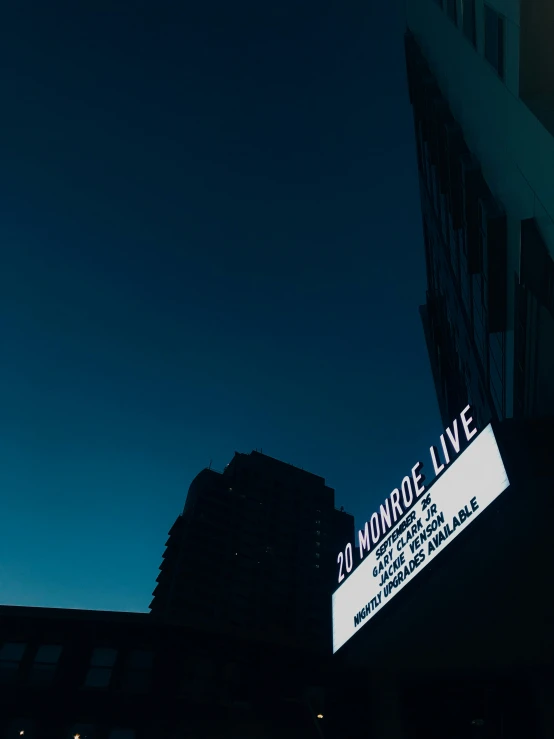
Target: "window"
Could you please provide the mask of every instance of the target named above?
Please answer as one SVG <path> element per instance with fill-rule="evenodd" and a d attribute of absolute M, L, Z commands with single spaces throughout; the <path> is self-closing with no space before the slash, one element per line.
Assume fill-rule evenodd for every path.
<path fill-rule="evenodd" d="M 476 46 L 476 23 L 475 0 L 462 0 L 462 21 L 463 31 L 465 35 L 471 42 L 473 46 Z"/>
<path fill-rule="evenodd" d="M 433 168 L 430 162 L 429 157 L 429 148 L 426 143 L 427 166 L 426 164 L 427 176 L 427 182 L 429 190 L 430 199 L 432 207 L 434 208 L 435 200 L 434 185 Z"/>
<path fill-rule="evenodd" d="M 32 685 L 47 685 L 52 682 L 61 653 L 62 649 L 62 645 L 43 645 L 38 648 L 33 664 L 29 680 Z"/>
<path fill-rule="evenodd" d="M 211 678 L 214 674 L 214 664 L 212 660 L 208 659 L 199 659 L 196 663 L 196 676 L 205 679 Z"/>
<path fill-rule="evenodd" d="M 485 4 L 485 57 L 498 73 L 501 78 L 504 78 L 504 18 L 493 9 Z"/>
<path fill-rule="evenodd" d="M 123 688 L 128 691 L 133 692 L 145 692 L 149 689 L 151 681 L 151 675 L 153 660 L 153 652 L 144 650 L 132 650 L 128 655 L 125 664 L 125 669 L 123 681 Z"/>
<path fill-rule="evenodd" d="M 24 643 L 5 643 L 0 650 L 0 683 L 10 682 L 14 680 L 24 655 L 27 645 Z"/>
<path fill-rule="evenodd" d="M 449 226 L 449 232 L 450 258 L 456 282 L 458 285 L 460 278 L 459 249 L 458 241 L 459 237 L 458 232 L 452 228 L 452 224 L 450 219 Z"/>
<path fill-rule="evenodd" d="M 489 359 L 490 375 L 490 387 L 498 417 L 502 419 L 505 414 L 505 371 L 504 352 L 505 336 L 502 332 L 489 335 L 489 343 L 490 355 Z"/>
<path fill-rule="evenodd" d="M 320 530 L 316 530 L 316 535 L 319 535 L 317 536 L 321 535 L 321 531 Z"/>
<path fill-rule="evenodd" d="M 462 247 L 459 252 L 460 262 L 460 272 L 461 278 L 462 296 L 466 313 L 471 324 L 473 318 L 471 295 L 471 277 L 469 273 L 469 267 L 467 257 L 467 248 L 466 237 L 464 234 L 462 242 Z"/>
<path fill-rule="evenodd" d="M 320 554 L 317 552 L 316 551 L 315 556 L 316 558 L 320 558 Z"/>
<path fill-rule="evenodd" d="M 91 659 L 91 665 L 88 671 L 85 682 L 85 687 L 100 688 L 107 688 L 110 684 L 113 668 L 117 655 L 117 650 L 109 648 L 94 648 Z"/>
<path fill-rule="evenodd" d="M 446 8 L 448 17 L 457 25 L 457 0 L 446 0 Z"/>
<path fill-rule="evenodd" d="M 316 524 L 320 524 L 321 522 L 321 520 L 320 519 L 316 519 L 315 522 Z"/>
<path fill-rule="evenodd" d="M 485 374 L 488 372 L 488 347 L 487 324 L 486 289 L 486 282 L 483 274 L 473 275 L 473 290 L 472 288 L 473 300 L 474 337 Z"/>

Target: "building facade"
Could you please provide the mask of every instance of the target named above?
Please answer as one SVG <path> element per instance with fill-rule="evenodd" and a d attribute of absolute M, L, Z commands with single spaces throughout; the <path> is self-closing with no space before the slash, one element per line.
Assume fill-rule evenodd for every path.
<path fill-rule="evenodd" d="M 170 532 L 151 606 L 153 616 L 167 621 L 191 625 L 213 631 L 225 631 L 289 645 L 301 645 L 329 653 L 331 629 L 330 599 L 334 584 L 337 551 L 353 538 L 354 517 L 335 508 L 333 491 L 322 478 L 258 452 L 247 454 L 237 453 L 222 473 L 206 468 L 191 483 L 183 513 L 177 519 Z"/>
<path fill-rule="evenodd" d="M 454 540 L 441 543 L 438 535 L 431 543 L 440 548 L 440 554 L 423 568 L 413 570 L 406 587 L 385 602 L 382 609 L 360 624 L 333 657 L 333 666 L 326 692 L 326 736 L 351 739 L 369 735 L 389 739 L 519 739 L 547 739 L 554 735 L 554 630 L 554 594 L 550 585 L 554 563 L 551 528 L 554 512 L 554 469 L 552 463 L 554 424 L 553 419 L 511 420 L 491 423 L 510 485 Z M 449 480 L 444 495 L 475 495 L 483 502 L 455 461 L 446 471 Z M 390 545 L 396 558 L 404 551 L 406 563 L 419 551 L 431 556 L 430 539 L 398 538 Z M 352 617 L 368 600 L 368 574 L 357 591 L 350 590 L 346 607 Z M 442 473 L 426 487 L 426 495 L 442 509 L 441 498 L 434 484 L 441 485 Z M 491 484 L 486 458 L 476 459 L 475 470 L 486 486 Z M 349 578 L 373 562 L 367 556 Z"/>
<path fill-rule="evenodd" d="M 276 739 L 321 739 L 319 715 L 324 711 L 321 688 L 326 664 L 315 659 L 313 653 L 289 650 L 240 639 L 157 622 L 148 614 L 0 606 L 0 738 L 5 739 L 155 739 L 214 739 L 267 736 Z"/>
<path fill-rule="evenodd" d="M 548 63 L 554 16 L 551 3 L 533 0 L 406 0 L 408 30 L 405 40 L 410 99 L 413 108 L 428 281 L 427 300 L 421 312 L 442 418 L 446 425 L 467 402 L 473 406 L 481 426 L 491 419 L 546 417 L 554 413 L 554 142 L 554 76 Z"/>
<path fill-rule="evenodd" d="M 428 486 L 408 537 L 401 519 L 383 546 L 374 551 L 378 567 L 365 554 L 357 572 L 364 572 L 359 592 L 346 581 L 336 621 L 351 617 L 352 635 L 334 655 L 326 729 L 333 735 L 348 739 L 365 735 L 399 739 L 435 738 L 546 739 L 554 734 L 554 642 L 552 638 L 554 603 L 550 582 L 554 559 L 550 545 L 553 510 L 554 376 L 554 71 L 550 63 L 554 26 L 554 4 L 540 0 L 405 0 L 407 27 L 405 46 L 409 95 L 413 111 L 427 275 L 426 303 L 420 310 L 441 413 L 445 430 L 468 404 L 480 432 L 492 428 L 507 472 L 508 488 L 455 540 L 450 540 L 450 527 L 430 543 L 417 533 L 434 511 L 442 522 L 448 496 L 472 494 L 463 467 L 452 467 L 443 488 L 446 498 L 439 504 L 440 474 Z M 382 578 L 378 597 L 368 598 L 368 582 L 376 593 L 381 564 L 401 592 L 386 602 L 388 579 Z M 490 465 L 477 459 L 474 472 L 485 488 Z M 395 577 L 403 551 L 411 566 Z M 429 566 L 417 570 L 416 554 L 424 555 Z M 447 541 L 448 545 L 434 560 L 434 552 Z M 468 516 L 464 506 L 453 518 Z"/>

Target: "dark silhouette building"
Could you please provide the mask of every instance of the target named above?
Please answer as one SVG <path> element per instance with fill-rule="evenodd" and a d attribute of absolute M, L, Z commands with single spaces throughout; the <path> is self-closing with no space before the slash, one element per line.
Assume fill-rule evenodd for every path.
<path fill-rule="evenodd" d="M 551 543 L 554 515 L 553 420 L 507 420 L 492 423 L 511 486 L 465 531 L 362 628 L 334 655 L 326 693 L 326 736 L 347 739 L 370 736 L 392 739 L 520 739 L 548 739 L 554 735 L 554 630 L 554 594 L 551 585 L 554 557 Z M 428 485 L 427 494 L 435 501 L 434 484 Z M 361 590 L 358 602 L 365 603 L 368 596 Z"/>
<path fill-rule="evenodd" d="M 106 612 L 0 606 L 0 739 L 207 739 L 240 738 L 321 739 L 325 713 L 325 689 L 331 662 L 331 598 L 338 550 L 353 537 L 353 517 L 334 508 L 334 492 L 322 478 L 258 453 L 236 454 L 222 474 L 206 468 L 192 482 L 184 509 L 171 530 L 150 614 Z"/>
<path fill-rule="evenodd" d="M 421 314 L 442 419 L 446 430 L 468 404 L 480 432 L 491 422 L 510 484 L 502 494 L 432 562 L 430 546 L 422 540 L 408 543 L 394 538 L 401 530 L 402 520 L 388 540 L 395 553 L 424 551 L 428 566 L 408 580 L 400 593 L 367 621 L 372 605 L 365 590 L 373 575 L 363 562 L 349 577 L 365 572 L 359 589 L 345 588 L 352 602 L 353 634 L 334 656 L 325 725 L 328 735 L 351 739 L 366 735 L 394 739 L 518 739 L 546 739 L 554 735 L 554 639 L 554 597 L 550 584 L 554 567 L 552 540 L 554 473 L 554 211 L 554 75 L 547 61 L 552 51 L 553 4 L 539 0 L 406 0 L 405 50 L 410 101 L 413 111 L 428 286 Z M 457 471 L 444 482 L 445 496 L 471 495 L 464 472 Z M 427 498 L 435 503 L 441 472 L 426 487 Z M 488 466 L 484 458 L 474 469 L 486 482 Z M 416 504 L 415 526 L 425 521 L 425 508 Z M 343 599 L 340 617 L 349 613 L 349 601 Z"/>
<path fill-rule="evenodd" d="M 331 595 L 334 585 L 337 552 L 354 536 L 354 518 L 334 507 L 334 492 L 320 477 L 255 451 L 249 454 L 236 453 L 223 472 L 205 469 L 192 481 L 183 512 L 171 528 L 151 607 L 153 616 L 170 622 L 186 624 L 213 631 L 225 631 L 283 644 L 298 645 L 329 653 L 331 641 Z"/>
<path fill-rule="evenodd" d="M 161 739 L 205 739 L 255 737 L 263 736 L 275 739 L 319 739 L 323 700 L 321 686 L 326 666 L 309 653 L 182 627 L 159 623 L 148 614 L 0 606 L 0 738 L 5 739 Z"/>

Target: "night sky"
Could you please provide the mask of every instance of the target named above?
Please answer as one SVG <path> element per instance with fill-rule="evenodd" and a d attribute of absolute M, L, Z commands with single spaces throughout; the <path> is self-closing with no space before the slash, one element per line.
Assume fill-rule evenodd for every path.
<path fill-rule="evenodd" d="M 256 449 L 325 477 L 341 504 L 362 523 L 420 458 L 424 462 L 442 430 L 417 306 L 425 300 L 424 259 L 411 111 L 407 95 L 401 1 L 235 2 L 53 2 L 11 2 L 0 31 L 4 61 L 0 147 L 1 330 L 0 483 L 0 602 L 10 604 L 146 611 L 169 529 L 182 508 L 191 479 L 206 465 L 222 470 L 236 452 Z"/>

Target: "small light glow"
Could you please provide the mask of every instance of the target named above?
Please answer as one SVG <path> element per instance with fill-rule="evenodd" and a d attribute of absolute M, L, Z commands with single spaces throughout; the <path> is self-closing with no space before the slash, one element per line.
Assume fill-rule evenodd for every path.
<path fill-rule="evenodd" d="M 317 718 L 319 719 L 323 719 L 323 714 L 319 713 L 321 714 L 317 714 Z"/>
<path fill-rule="evenodd" d="M 81 735 L 79 734 L 75 734 L 74 737 L 74 739 L 81 739 Z"/>
<path fill-rule="evenodd" d="M 24 735 L 25 731 L 24 733 L 24 730 L 21 730 L 19 733 L 20 736 Z"/>

